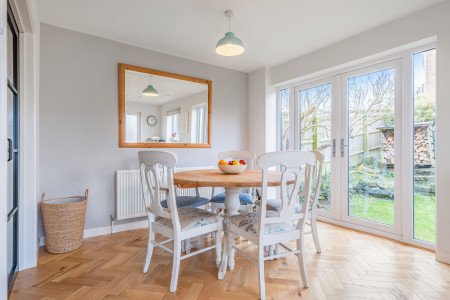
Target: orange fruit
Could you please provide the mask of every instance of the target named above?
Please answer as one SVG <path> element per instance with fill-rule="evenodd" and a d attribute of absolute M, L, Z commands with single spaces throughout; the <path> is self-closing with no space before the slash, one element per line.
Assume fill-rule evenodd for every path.
<path fill-rule="evenodd" d="M 221 159 L 218 164 L 221 165 L 227 165 L 228 164 L 225 160 Z"/>

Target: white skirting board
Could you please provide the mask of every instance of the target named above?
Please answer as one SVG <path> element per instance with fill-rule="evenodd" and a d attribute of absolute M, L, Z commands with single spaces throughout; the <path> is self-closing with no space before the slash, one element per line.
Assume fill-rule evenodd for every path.
<path fill-rule="evenodd" d="M 123 224 L 119 224 L 114 226 L 114 233 L 131 230 L 143 228 L 147 228 L 148 226 L 148 220 L 146 219 L 144 220 L 140 220 L 127 223 Z M 104 235 L 111 234 L 111 226 L 104 226 L 106 227 L 101 227 L 88 229 L 84 230 L 84 233 L 83 238 L 87 238 L 92 237 Z M 40 237 L 40 246 L 44 246 L 45 244 L 45 236 L 41 236 L 43 237 Z"/>
<path fill-rule="evenodd" d="M 450 253 L 443 252 L 438 250 L 436 250 L 435 257 L 436 260 L 443 263 L 450 264 Z"/>

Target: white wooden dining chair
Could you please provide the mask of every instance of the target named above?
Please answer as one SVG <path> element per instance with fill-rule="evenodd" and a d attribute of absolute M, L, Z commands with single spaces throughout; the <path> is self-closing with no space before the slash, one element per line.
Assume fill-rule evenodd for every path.
<path fill-rule="evenodd" d="M 200 194 L 199 188 L 194 189 L 196 195 L 189 195 L 179 196 L 178 192 L 181 188 L 175 188 L 175 192 L 177 207 L 201 207 L 207 209 L 209 209 L 210 196 L 209 198 L 202 197 Z M 162 197 L 161 202 L 162 207 L 168 209 L 167 198 L 168 193 L 167 174 L 167 169 L 160 166 L 158 169 L 160 173 L 160 189 Z M 193 246 L 190 239 L 182 241 L 182 252 L 189 254 Z M 195 240 L 195 245 L 198 245 L 201 247 L 203 244 L 203 238 L 199 238 Z M 197 249 L 197 246 L 193 247 Z M 176 173 L 176 170 L 173 171 Z"/>
<path fill-rule="evenodd" d="M 164 151 L 141 151 L 138 153 L 140 166 L 140 174 L 149 224 L 149 233 L 147 253 L 143 273 L 148 272 L 154 247 L 158 247 L 173 254 L 173 262 L 170 292 L 176 291 L 181 260 L 185 259 L 212 249 L 216 248 L 216 265 L 219 266 L 221 258 L 221 234 L 223 223 L 223 218 L 213 213 L 203 209 L 192 207 L 177 207 L 173 179 L 174 167 L 176 163 L 176 158 L 174 154 Z M 181 247 L 182 241 L 210 233 L 214 233 L 216 237 L 215 244 L 185 255 L 181 256 Z M 161 204 L 161 194 L 160 183 L 166 181 L 168 190 L 167 197 L 167 204 L 168 208 L 164 208 Z M 162 241 L 157 241 L 155 234 L 159 234 L 168 238 Z M 171 249 L 164 244 L 173 241 L 173 249 Z M 167 172 L 160 172 L 160 168 L 165 168 Z M 161 178 L 162 174 L 166 174 L 166 179 Z"/>
<path fill-rule="evenodd" d="M 226 159 L 239 160 L 244 159 L 247 163 L 247 170 L 254 170 L 254 161 L 256 157 L 255 153 L 248 151 L 225 151 L 218 154 L 218 159 Z M 248 189 L 242 189 L 239 195 L 240 203 L 241 203 L 240 210 L 243 211 L 252 211 L 255 197 L 256 190 L 252 188 Z M 214 213 L 219 209 L 225 209 L 225 201 L 226 195 L 223 193 L 214 194 L 215 190 L 213 187 L 212 193 L 212 197 L 210 201 L 211 208 Z"/>
<path fill-rule="evenodd" d="M 317 226 L 317 217 L 318 201 L 320 194 L 323 177 L 324 155 L 319 151 L 312 151 L 314 154 L 316 159 L 316 163 L 314 167 L 313 178 L 313 186 L 311 192 L 311 197 L 309 209 L 307 214 L 307 218 L 306 225 L 311 226 L 311 231 L 305 231 L 305 234 L 312 234 L 316 249 L 317 253 L 321 253 L 321 249 L 318 235 Z M 267 199 L 267 210 L 276 211 L 280 209 L 280 201 L 276 199 Z M 270 246 L 269 252 L 277 254 L 280 248 L 278 246 L 274 248 Z M 300 211 L 302 207 L 300 203 L 295 205 L 296 211 Z"/>
<path fill-rule="evenodd" d="M 262 191 L 261 204 L 257 211 L 234 216 L 227 218 L 227 229 L 226 233 L 229 257 L 233 256 L 234 248 L 248 259 L 258 264 L 259 272 L 260 298 L 265 299 L 265 288 L 264 261 L 296 254 L 304 287 L 308 287 L 307 276 L 303 258 L 304 248 L 304 230 L 305 218 L 310 201 L 303 201 L 302 209 L 298 213 L 294 207 L 299 198 L 310 199 L 312 173 L 315 161 L 315 157 L 312 152 L 300 151 L 281 151 L 262 154 L 256 162 L 262 170 Z M 267 211 L 266 208 L 269 168 L 282 165 L 280 210 L 276 211 Z M 256 260 L 240 249 L 234 246 L 234 238 L 238 235 L 257 245 L 257 256 Z M 287 251 L 271 256 L 265 255 L 264 246 L 280 244 Z M 297 240 L 297 250 L 292 250 L 284 243 Z M 300 194 L 301 183 L 304 188 Z"/>

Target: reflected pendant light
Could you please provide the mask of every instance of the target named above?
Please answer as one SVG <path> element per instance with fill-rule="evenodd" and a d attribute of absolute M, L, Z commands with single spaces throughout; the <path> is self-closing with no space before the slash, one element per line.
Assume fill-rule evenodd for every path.
<path fill-rule="evenodd" d="M 150 84 L 143 90 L 142 94 L 143 96 L 147 96 L 154 97 L 159 95 L 158 91 L 155 89 L 151 83 L 151 75 L 150 77 Z"/>
<path fill-rule="evenodd" d="M 229 30 L 222 39 L 217 42 L 215 51 L 220 55 L 225 56 L 236 56 L 242 54 L 245 50 L 243 42 L 237 37 L 235 35 L 230 29 L 231 25 L 231 17 L 233 17 L 233 10 L 228 10 L 224 12 L 227 18 L 228 16 L 229 26 Z"/>

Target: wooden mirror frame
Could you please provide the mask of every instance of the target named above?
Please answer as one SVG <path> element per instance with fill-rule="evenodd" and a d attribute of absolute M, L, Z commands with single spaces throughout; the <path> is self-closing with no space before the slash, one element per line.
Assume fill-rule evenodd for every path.
<path fill-rule="evenodd" d="M 211 118 L 212 96 L 212 81 L 189 76 L 166 72 L 142 67 L 119 63 L 118 73 L 119 77 L 118 91 L 119 93 L 118 101 L 119 105 L 119 147 L 124 148 L 211 148 L 211 129 L 212 125 Z M 144 73 L 176 79 L 205 84 L 208 86 L 208 144 L 185 143 L 166 143 L 144 142 L 129 143 L 125 142 L 125 74 L 126 70 Z"/>

